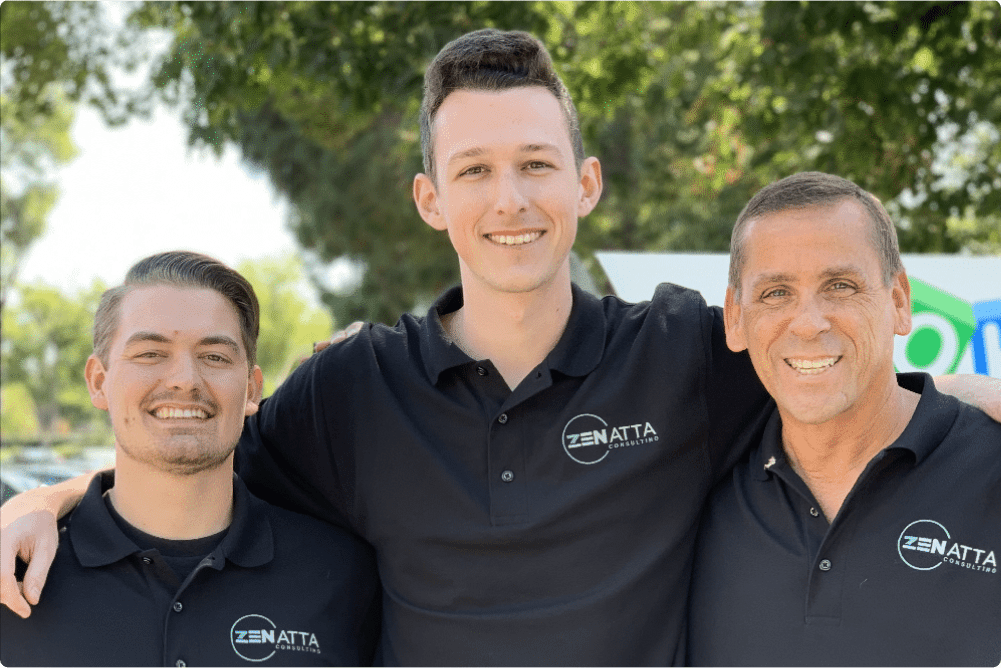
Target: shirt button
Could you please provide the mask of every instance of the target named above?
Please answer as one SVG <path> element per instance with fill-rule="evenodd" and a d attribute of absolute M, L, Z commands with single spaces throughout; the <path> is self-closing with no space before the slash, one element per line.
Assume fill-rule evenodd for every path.
<path fill-rule="evenodd" d="M 186 663 L 182 660 L 178 659 L 175 664 L 178 668 L 184 668 L 186 667 Z"/>
<path fill-rule="evenodd" d="M 142 560 L 144 564 L 149 565 L 153 562 L 152 561 L 151 558 L 147 557 L 143 557 Z"/>
<path fill-rule="evenodd" d="M 488 375 L 488 371 L 485 367 L 481 366 L 477 366 L 476 369 L 476 373 L 481 376 L 484 376 Z"/>
<path fill-rule="evenodd" d="M 818 511 L 815 507 L 811 507 L 809 512 L 813 517 L 817 517 L 819 516 L 819 512 Z"/>
<path fill-rule="evenodd" d="M 508 420 L 508 417 L 506 413 L 502 413 L 498 418 L 498 422 L 501 424 L 506 424 Z"/>
<path fill-rule="evenodd" d="M 182 611 L 183 607 L 182 603 L 179 601 L 175 601 L 172 607 L 174 611 L 178 613 Z"/>
<path fill-rule="evenodd" d="M 832 564 L 830 560 L 825 559 L 820 562 L 819 567 L 820 570 L 825 572 L 831 570 Z"/>
<path fill-rule="evenodd" d="M 511 470 L 504 470 L 501 474 L 501 480 L 506 483 L 509 483 L 513 481 L 515 476 Z"/>

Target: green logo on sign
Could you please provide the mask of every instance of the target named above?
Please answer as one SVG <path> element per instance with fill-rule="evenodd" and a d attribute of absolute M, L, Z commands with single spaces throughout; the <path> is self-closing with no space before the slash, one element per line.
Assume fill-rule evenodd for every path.
<path fill-rule="evenodd" d="M 922 371 L 935 375 L 955 372 L 967 350 L 977 325 L 971 304 L 918 279 L 910 278 L 912 309 L 912 331 L 908 337 L 896 337 L 894 361 L 899 372 Z"/>

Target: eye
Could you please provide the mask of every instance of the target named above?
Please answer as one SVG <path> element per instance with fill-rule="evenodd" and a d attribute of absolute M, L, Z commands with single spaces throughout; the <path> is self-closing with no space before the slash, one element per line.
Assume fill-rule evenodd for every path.
<path fill-rule="evenodd" d="M 153 359 L 165 356 L 161 352 L 157 351 L 144 351 L 134 355 L 134 359 Z"/>
<path fill-rule="evenodd" d="M 852 283 L 845 281 L 841 280 L 837 280 L 833 282 L 828 286 L 828 290 L 839 291 L 853 291 L 857 289 Z"/>
<path fill-rule="evenodd" d="M 526 167 L 531 170 L 536 170 L 547 169 L 552 168 L 552 165 L 543 161 L 535 160 L 528 163 Z"/>
<path fill-rule="evenodd" d="M 230 363 L 230 359 L 223 355 L 216 353 L 208 353 L 203 356 L 203 360 L 204 359 L 211 362 L 220 363 Z"/>
<path fill-rule="evenodd" d="M 763 293 L 760 299 L 767 300 L 773 300 L 783 298 L 789 296 L 788 290 L 784 288 L 774 288 Z"/>
<path fill-rule="evenodd" d="M 459 173 L 459 177 L 466 176 L 473 176 L 478 175 L 486 171 L 484 167 L 480 165 L 476 165 L 468 168 Z"/>

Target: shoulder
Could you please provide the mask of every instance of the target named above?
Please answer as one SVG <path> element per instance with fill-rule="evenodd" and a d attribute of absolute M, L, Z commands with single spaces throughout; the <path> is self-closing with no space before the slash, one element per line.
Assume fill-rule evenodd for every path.
<path fill-rule="evenodd" d="M 324 560 L 364 561 L 371 558 L 371 547 L 350 530 L 312 517 L 285 509 L 266 502 L 250 494 L 250 510 L 252 518 L 267 517 L 272 529 L 276 555 L 294 555 L 295 559 L 310 560 L 316 558 Z"/>
<path fill-rule="evenodd" d="M 656 288 L 651 300 L 635 303 L 628 302 L 614 296 L 604 297 L 601 301 L 606 321 L 613 329 L 617 327 L 641 327 L 666 333 L 677 334 L 684 332 L 707 333 L 713 320 L 713 310 L 709 308 L 700 292 L 669 283 L 661 283 Z"/>
<path fill-rule="evenodd" d="M 958 404 L 958 410 L 955 422 L 947 435 L 946 440 L 954 441 L 960 447 L 980 455 L 984 463 L 990 466 L 995 473 L 997 478 L 1001 479 L 1001 425 L 988 415 L 978 408 L 956 399 L 952 399 Z"/>

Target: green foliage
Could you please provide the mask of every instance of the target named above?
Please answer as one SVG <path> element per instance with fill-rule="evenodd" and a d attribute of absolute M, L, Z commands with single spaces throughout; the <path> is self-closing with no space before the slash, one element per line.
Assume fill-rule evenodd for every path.
<path fill-rule="evenodd" d="M 849 177 L 884 200 L 897 220 L 904 251 L 1001 252 L 1001 104 L 996 83 L 1001 77 L 1001 13 L 996 3 L 858 2 L 791 3 L 392 2 L 142 3 L 121 32 L 136 42 L 120 53 L 97 49 L 67 58 L 106 83 L 108 63 L 136 61 L 143 31 L 167 31 L 173 41 L 154 67 L 150 85 L 158 97 L 181 108 L 191 143 L 221 149 L 227 142 L 239 146 L 246 161 L 263 170 L 294 206 L 290 223 L 301 245 L 323 262 L 346 259 L 365 269 L 360 283 L 351 289 L 331 289 L 322 296 L 339 323 L 359 319 L 390 321 L 458 280 L 456 261 L 445 236 L 430 229 L 416 215 L 410 196 L 413 175 L 421 169 L 417 119 L 424 67 L 447 41 L 480 27 L 528 30 L 546 42 L 579 108 L 586 147 L 603 161 L 605 200 L 581 225 L 575 249 L 592 270 L 595 249 L 727 250 L 731 224 L 750 196 L 766 183 L 798 171 L 816 169 Z M 90 98 L 121 114 L 143 109 L 149 94 L 123 95 L 98 88 Z M 89 19 L 62 32 L 71 36 L 101 32 Z M 61 5 L 41 4 L 57 23 Z"/>
<path fill-rule="evenodd" d="M 59 194 L 52 177 L 54 170 L 77 154 L 69 135 L 77 101 L 97 105 L 109 122 L 118 123 L 143 111 L 141 96 L 124 97 L 111 82 L 110 72 L 116 67 L 127 70 L 139 61 L 140 49 L 132 31 L 120 30 L 112 37 L 97 3 L 42 3 L 13 1 L 0 4 L 0 69 L 4 74 L 0 87 L 0 258 L 1 308 L 6 304 L 27 250 L 44 233 L 46 218 Z"/>
<path fill-rule="evenodd" d="M 237 269 L 252 283 L 260 303 L 261 319 L 256 362 L 261 366 L 265 382 L 264 396 L 269 396 L 303 357 L 311 355 L 313 342 L 329 338 L 333 331 L 329 314 L 309 304 L 301 293 L 308 287 L 301 263 L 296 257 L 271 257 L 241 263 Z"/>
<path fill-rule="evenodd" d="M 93 313 L 105 287 L 97 280 L 90 289 L 70 296 L 50 286 L 34 285 L 20 287 L 18 301 L 8 306 L 2 314 L 3 341 L 0 345 L 0 382 L 5 388 L 12 384 L 20 384 L 25 388 L 34 406 L 38 429 L 44 433 L 53 433 L 70 425 L 84 425 L 99 417 L 91 405 L 83 375 L 86 360 L 92 349 L 92 325 Z"/>
<path fill-rule="evenodd" d="M 23 383 L 15 383 L 11 384 L 4 384 L 0 389 L 0 434 L 4 441 L 11 438 L 24 438 L 38 434 L 39 427 L 34 403 L 29 392 Z"/>

